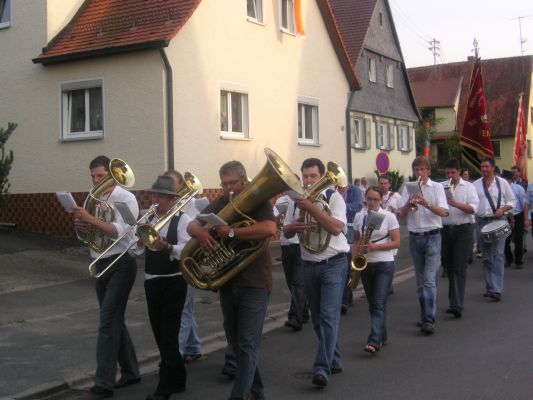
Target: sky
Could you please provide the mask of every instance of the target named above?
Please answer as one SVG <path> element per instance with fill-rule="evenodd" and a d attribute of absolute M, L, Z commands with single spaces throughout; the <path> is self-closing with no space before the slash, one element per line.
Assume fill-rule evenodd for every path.
<path fill-rule="evenodd" d="M 523 17 L 521 21 L 524 55 L 533 55 L 533 0 L 389 0 L 405 63 L 408 68 L 434 64 L 434 59 L 429 42 L 434 39 L 440 42 L 440 56 L 436 58 L 438 64 L 463 61 L 473 54 L 474 38 L 478 41 L 479 54 L 482 59 L 522 56 L 520 41 L 519 17 Z"/>

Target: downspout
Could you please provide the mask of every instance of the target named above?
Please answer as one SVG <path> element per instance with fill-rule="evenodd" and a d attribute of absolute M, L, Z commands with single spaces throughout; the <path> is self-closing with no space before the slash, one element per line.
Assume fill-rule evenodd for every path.
<path fill-rule="evenodd" d="M 348 175 L 348 179 L 349 183 L 353 183 L 352 176 L 352 167 L 351 132 L 351 105 L 353 98 L 355 94 L 355 90 L 351 90 L 348 102 L 346 109 L 346 138 L 347 152 L 348 172 L 347 170 Z"/>
<path fill-rule="evenodd" d="M 174 140 L 173 117 L 173 72 L 164 48 L 160 47 L 159 49 L 164 64 L 166 76 L 166 82 L 167 100 L 166 104 L 167 114 L 167 140 L 168 152 L 167 156 L 168 162 L 167 169 L 174 169 Z"/>

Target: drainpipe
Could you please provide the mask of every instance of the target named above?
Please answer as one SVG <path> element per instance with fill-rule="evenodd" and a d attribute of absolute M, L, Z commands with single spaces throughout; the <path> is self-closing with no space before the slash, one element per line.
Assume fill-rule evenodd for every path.
<path fill-rule="evenodd" d="M 352 174 L 352 164 L 351 141 L 351 104 L 353 97 L 355 94 L 355 90 L 351 90 L 348 102 L 346 109 L 346 135 L 347 155 L 348 169 L 347 167 L 348 179 L 349 183 L 353 183 Z"/>
<path fill-rule="evenodd" d="M 168 131 L 167 140 L 168 152 L 167 156 L 168 160 L 168 164 L 167 169 L 174 169 L 174 140 L 173 117 L 173 72 L 164 48 L 160 47 L 159 49 L 165 69 L 166 77 L 167 105 L 166 103 L 167 113 L 167 127 Z"/>

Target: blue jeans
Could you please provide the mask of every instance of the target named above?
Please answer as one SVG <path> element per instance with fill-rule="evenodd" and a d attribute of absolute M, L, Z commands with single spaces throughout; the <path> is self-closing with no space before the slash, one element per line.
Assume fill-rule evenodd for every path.
<path fill-rule="evenodd" d="M 224 320 L 224 327 L 227 339 L 231 344 L 237 356 L 237 363 L 236 374 L 231 394 L 229 400 L 247 400 L 252 392 L 260 397 L 264 395 L 264 386 L 258 369 L 258 358 L 263 326 L 270 294 L 266 288 L 256 288 L 235 286 L 230 283 L 222 287 L 219 292 L 220 299 Z"/>
<path fill-rule="evenodd" d="M 347 262 L 343 252 L 341 257 L 328 262 L 315 263 L 303 260 L 304 266 L 305 288 L 310 308 L 313 326 L 319 342 L 314 362 L 313 375 L 322 375 L 328 379 L 331 367 L 342 368 L 341 358 L 337 342 L 340 320 L 340 312 L 342 296 L 347 272 Z"/>
<path fill-rule="evenodd" d="M 387 335 L 386 330 L 386 313 L 387 301 L 394 274 L 394 261 L 380 262 L 369 263 L 367 267 L 361 274 L 361 278 L 368 302 L 371 322 L 371 331 L 367 339 L 367 343 L 379 348 L 386 339 Z"/>
<path fill-rule="evenodd" d="M 291 302 L 288 314 L 288 320 L 294 319 L 301 324 L 305 321 L 309 319 L 309 313 L 307 301 L 305 295 L 304 286 L 303 267 L 300 255 L 300 244 L 294 244 L 290 245 L 281 245 L 282 257 L 282 263 L 285 275 L 287 285 L 291 293 Z"/>
<path fill-rule="evenodd" d="M 135 350 L 127 329 L 124 316 L 129 295 L 135 281 L 137 269 L 135 259 L 126 254 L 107 272 L 100 278 L 95 280 L 95 288 L 100 308 L 100 320 L 98 332 L 96 353 L 97 365 L 95 377 L 95 384 L 108 389 L 113 390 L 116 378 L 117 368 L 117 361 L 121 369 L 121 375 L 128 379 L 140 378 L 140 375 Z M 96 268 L 99 273 L 112 261 L 107 260 L 98 262 Z"/>
<path fill-rule="evenodd" d="M 410 251 L 414 264 L 418 296 L 421 310 L 421 321 L 423 325 L 433 327 L 435 322 L 437 295 L 438 273 L 441 255 L 441 235 L 437 233 L 432 235 L 422 236 L 417 236 L 410 234 Z"/>
<path fill-rule="evenodd" d="M 482 261 L 487 293 L 488 292 L 497 293 L 501 293 L 503 289 L 504 271 L 504 262 L 505 258 L 504 253 L 505 243 L 505 239 L 501 239 L 492 243 L 488 243 L 481 239 L 482 243 Z M 481 219 L 477 222 L 479 231 L 486 225 L 494 221 Z"/>
<path fill-rule="evenodd" d="M 201 352 L 201 348 L 200 341 L 197 330 L 197 324 L 193 315 L 194 299 L 196 289 L 192 286 L 188 284 L 187 287 L 187 293 L 181 319 L 181 323 L 179 337 L 179 342 L 180 346 L 179 350 L 182 356 L 200 354 Z"/>

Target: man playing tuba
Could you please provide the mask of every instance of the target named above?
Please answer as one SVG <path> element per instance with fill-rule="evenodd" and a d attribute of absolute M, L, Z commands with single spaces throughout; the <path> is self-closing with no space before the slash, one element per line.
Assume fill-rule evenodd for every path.
<path fill-rule="evenodd" d="M 113 389 L 141 381 L 135 350 L 124 321 L 124 316 L 129 295 L 134 284 L 137 270 L 135 258 L 126 253 L 102 278 L 95 280 L 95 287 L 100 307 L 100 317 L 96 350 L 97 364 L 95 379 L 95 384 L 90 390 L 90 396 L 97 398 L 112 397 Z M 99 199 L 105 201 L 95 207 L 98 215 L 93 215 L 84 208 L 78 207 L 73 211 L 76 231 L 83 235 L 95 230 L 104 240 L 115 239 L 120 236 L 130 228 L 119 213 L 115 212 L 115 221 L 111 221 L 109 217 L 110 213 L 109 205 L 116 202 L 122 202 L 127 206 L 133 217 L 137 218 L 139 210 L 135 196 L 115 183 L 99 195 Z M 135 240 L 133 230 L 124 239 L 95 264 L 97 272 L 101 272 Z M 95 186 L 109 176 L 109 167 L 111 160 L 105 156 L 97 156 L 89 165 L 92 182 Z M 117 361 L 121 369 L 121 378 L 115 384 L 117 367 Z M 91 248 L 90 254 L 92 258 L 96 258 L 101 254 Z"/>
<path fill-rule="evenodd" d="M 344 233 L 346 228 L 346 205 L 341 195 L 333 189 L 326 189 L 319 194 L 328 205 L 331 211 L 331 216 L 309 199 L 299 196 L 289 203 L 285 220 L 284 233 L 287 238 L 310 229 L 309 224 L 302 221 L 294 211 L 295 206 L 310 214 L 317 224 L 313 231 L 318 230 L 331 234 L 331 238 L 326 248 L 322 252 L 312 253 L 304 245 L 300 240 L 302 261 L 304 265 L 305 292 L 309 303 L 314 330 L 318 337 L 319 343 L 314 363 L 312 383 L 319 387 L 327 386 L 330 375 L 341 372 L 342 368 L 340 354 L 337 344 L 340 316 L 341 300 L 347 272 L 347 259 L 345 255 L 350 249 Z M 303 163 L 301 169 L 304 186 L 308 187 L 321 179 L 325 174 L 324 164 L 317 158 L 308 158 Z M 311 232 L 310 238 L 313 242 L 313 235 L 319 235 L 324 233 Z"/>
<path fill-rule="evenodd" d="M 223 314 L 226 337 L 237 355 L 237 365 L 235 378 L 230 398 L 235 399 L 264 398 L 264 386 L 258 369 L 258 355 L 265 316 L 272 286 L 272 266 L 269 246 L 265 246 L 263 253 L 248 266 L 219 289 L 220 302 Z M 275 235 L 277 229 L 270 202 L 266 200 L 257 205 L 248 216 L 258 222 L 248 226 L 233 227 L 229 225 L 218 225 L 212 229 L 219 238 L 235 240 L 260 240 L 269 239 Z M 211 202 L 202 212 L 204 214 L 217 213 L 230 203 L 234 197 L 244 189 L 248 182 L 245 167 L 238 161 L 231 161 L 223 164 L 219 171 L 223 195 Z M 187 230 L 190 235 L 198 240 L 205 251 L 213 251 L 220 245 L 199 219 L 194 219 L 189 225 Z"/>

